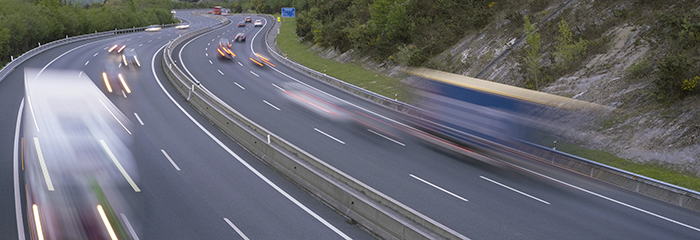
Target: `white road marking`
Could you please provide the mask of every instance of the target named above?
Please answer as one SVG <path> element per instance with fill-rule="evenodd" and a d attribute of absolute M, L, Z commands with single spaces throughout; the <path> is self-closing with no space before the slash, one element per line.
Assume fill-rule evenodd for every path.
<path fill-rule="evenodd" d="M 216 39 L 212 39 L 212 43 L 214 40 Z"/>
<path fill-rule="evenodd" d="M 224 73 L 218 69 L 216 70 L 222 75 L 224 75 Z"/>
<path fill-rule="evenodd" d="M 208 60 L 210 64 L 214 65 L 212 64 L 214 63 L 210 60 Z"/>
<path fill-rule="evenodd" d="M 134 52 L 136 50 L 132 48 L 132 49 L 129 50 L 132 52 Z"/>
<path fill-rule="evenodd" d="M 152 40 L 149 40 L 148 43 L 152 42 Z"/>
<path fill-rule="evenodd" d="M 125 224 L 129 232 L 134 240 L 139 240 L 139 239 L 136 233 L 133 228 L 128 219 L 124 213 L 121 213 L 122 220 Z"/>
<path fill-rule="evenodd" d="M 279 108 L 270 103 L 265 100 L 263 100 L 263 102 L 275 109 L 279 111 L 281 111 Z"/>
<path fill-rule="evenodd" d="M 642 209 L 620 201 L 614 199 L 594 192 L 568 183 L 545 175 L 522 167 L 516 165 L 512 165 L 515 167 L 534 174 L 539 176 L 567 186 L 584 192 L 604 199 L 621 205 L 644 213 L 676 224 L 696 231 L 700 232 L 700 228 L 694 227 L 684 223 L 671 219 L 649 211 Z"/>
<path fill-rule="evenodd" d="M 103 50 L 107 50 L 108 47 L 104 47 L 106 48 L 103 48 Z"/>
<path fill-rule="evenodd" d="M 284 89 L 280 87 L 273 83 L 271 83 L 273 86 L 282 91 L 286 91 Z"/>
<path fill-rule="evenodd" d="M 118 66 L 120 69 L 122 66 L 122 62 L 120 62 Z"/>
<path fill-rule="evenodd" d="M 501 183 L 490 179 L 486 177 L 482 176 L 479 177 L 481 178 L 488 181 L 518 193 L 533 199 L 539 201 L 548 205 L 550 205 L 550 203 L 548 202 L 533 196 L 518 190 Z"/>
<path fill-rule="evenodd" d="M 83 72 L 84 71 L 80 71 L 78 78 L 80 78 L 82 76 Z"/>
<path fill-rule="evenodd" d="M 405 146 L 405 144 L 393 139 L 379 133 L 370 129 L 367 129 L 368 131 L 373 133 L 388 140 L 389 140 L 402 146 Z"/>
<path fill-rule="evenodd" d="M 125 126 L 112 112 L 105 104 L 101 99 L 98 99 L 102 104 L 108 111 L 127 132 L 131 135 L 131 133 Z"/>
<path fill-rule="evenodd" d="M 37 137 L 33 137 L 37 153 L 38 159 L 39 159 L 41 168 L 49 191 L 54 191 L 54 188 L 47 168 L 39 142 L 39 140 Z"/>
<path fill-rule="evenodd" d="M 209 46 L 211 44 L 209 43 L 206 45 Z"/>
<path fill-rule="evenodd" d="M 181 170 L 178 165 L 174 162 L 164 149 L 161 149 L 161 151 L 163 154 L 169 161 L 174 167 L 177 171 L 180 171 Z"/>
<path fill-rule="evenodd" d="M 412 177 L 428 185 L 444 192 L 457 198 L 466 202 L 468 202 L 468 200 L 460 196 L 442 188 L 438 186 L 420 178 L 412 174 L 408 174 Z"/>
<path fill-rule="evenodd" d="M 34 120 L 35 126 L 37 130 L 37 132 L 40 132 L 39 129 L 35 114 L 33 110 L 33 107 L 31 103 L 31 99 L 27 96 L 28 104 L 30 108 L 30 112 L 31 112 L 33 120 Z"/>
<path fill-rule="evenodd" d="M 206 46 L 205 51 L 208 51 L 208 47 L 207 48 Z"/>
<path fill-rule="evenodd" d="M 236 62 L 241 66 L 243 66 L 241 62 Z"/>
<path fill-rule="evenodd" d="M 136 192 L 140 192 L 140 190 L 138 187 L 122 166 L 108 147 L 104 140 L 100 139 L 102 140 L 99 140 L 101 144 L 110 158 L 131 186 L 134 190 Z"/>
<path fill-rule="evenodd" d="M 140 47 L 144 44 L 140 44 L 138 46 Z"/>
<path fill-rule="evenodd" d="M 125 94 L 124 90 L 121 90 L 122 93 L 124 98 L 127 98 L 126 93 Z"/>
<path fill-rule="evenodd" d="M 86 66 L 89 62 L 89 60 L 85 62 L 87 63 L 83 64 Z"/>
<path fill-rule="evenodd" d="M 236 82 L 233 83 L 238 86 L 240 88 L 244 90 L 246 89 L 240 85 Z"/>
<path fill-rule="evenodd" d="M 98 52 L 94 54 L 93 57 L 97 56 L 99 53 L 100 52 Z"/>
<path fill-rule="evenodd" d="M 228 224 L 231 227 L 245 240 L 249 240 L 249 238 L 238 228 L 227 218 L 223 218 Z"/>
<path fill-rule="evenodd" d="M 22 99 L 18 112 L 17 117 L 16 123 L 14 144 L 13 153 L 13 170 L 14 184 L 15 206 L 15 210 L 17 223 L 18 237 L 19 240 L 25 240 L 23 218 L 21 202 L 19 182 L 19 161 L 18 157 L 19 141 L 19 136 L 20 128 L 24 105 L 24 99 Z"/>
<path fill-rule="evenodd" d="M 208 56 L 208 53 L 205 52 L 205 56 L 209 57 Z"/>
<path fill-rule="evenodd" d="M 151 67 L 152 73 L 158 84 L 161 89 L 168 97 L 188 118 L 221 147 L 238 161 L 262 180 L 297 206 L 303 210 L 330 229 L 345 239 L 351 239 L 351 238 L 314 212 L 286 192 L 267 178 L 236 154 L 211 133 L 207 130 L 176 102 L 170 94 L 166 90 L 159 79 L 155 71 L 155 59 L 157 54 L 154 54 L 152 58 Z M 163 45 L 156 53 L 162 50 L 167 45 Z"/>
<path fill-rule="evenodd" d="M 134 113 L 135 116 L 140 124 L 141 125 L 143 126 L 144 124 L 137 113 Z"/>
<path fill-rule="evenodd" d="M 159 37 L 156 39 L 161 39 L 162 37 L 163 36 Z"/>
<path fill-rule="evenodd" d="M 252 71 L 249 72 L 257 77 L 258 77 L 260 76 Z"/>
<path fill-rule="evenodd" d="M 334 140 L 342 144 L 344 144 L 346 143 L 342 141 L 322 131 L 316 128 L 314 128 L 314 130 Z"/>

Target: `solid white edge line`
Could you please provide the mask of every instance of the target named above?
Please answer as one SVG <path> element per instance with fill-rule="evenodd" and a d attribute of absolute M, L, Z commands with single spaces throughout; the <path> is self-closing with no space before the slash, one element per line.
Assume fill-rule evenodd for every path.
<path fill-rule="evenodd" d="M 279 108 L 270 103 L 265 100 L 263 100 L 263 102 L 275 109 L 279 111 L 281 111 Z"/>
<path fill-rule="evenodd" d="M 18 239 L 21 240 L 26 240 L 24 229 L 23 216 L 22 212 L 20 192 L 19 181 L 19 161 L 18 157 L 19 141 L 19 135 L 24 104 L 24 99 L 22 99 L 18 111 L 16 123 L 13 156 L 13 171 L 14 183 L 15 205 L 15 210 L 17 223 Z"/>
<path fill-rule="evenodd" d="M 303 210 L 330 229 L 345 239 L 351 239 L 351 238 L 321 217 L 294 198 L 263 175 L 235 153 L 204 127 L 185 110 L 174 99 L 166 90 L 157 76 L 154 65 L 156 56 L 166 45 L 164 45 L 159 49 L 157 50 L 152 59 L 152 73 L 161 89 L 176 106 L 196 125 L 206 134 L 239 162 L 274 189 Z"/>
<path fill-rule="evenodd" d="M 134 240 L 139 240 L 139 238 L 136 233 L 128 219 L 124 213 L 121 213 L 122 220 L 126 226 L 133 239 Z"/>
<path fill-rule="evenodd" d="M 42 171 L 43 174 L 47 185 L 47 189 L 50 191 L 54 191 L 55 190 L 52 183 L 43 155 L 38 138 L 34 137 L 33 139 L 35 144 L 35 147 L 37 152 L 37 156 L 39 160 Z"/>
<path fill-rule="evenodd" d="M 402 146 L 405 146 L 405 144 L 393 139 L 379 133 L 370 129 L 367 129 L 368 131 L 377 135 L 393 142 L 398 144 Z"/>
<path fill-rule="evenodd" d="M 101 139 L 99 141 L 106 152 L 118 169 L 122 174 L 134 190 L 136 192 L 140 192 L 140 190 L 133 180 L 122 166 L 108 147 L 105 141 Z"/>
<path fill-rule="evenodd" d="M 532 173 L 539 176 L 552 180 L 571 187 L 576 189 L 613 202 L 627 207 L 650 215 L 688 228 L 700 232 L 700 228 L 694 227 L 689 225 L 657 214 L 619 201 L 596 193 L 576 186 L 553 178 L 525 168 L 521 167 L 517 165 L 510 164 L 515 167 Z M 362 110 L 375 115 L 386 120 L 400 125 L 407 128 L 414 129 L 407 125 L 390 118 L 369 110 L 340 98 L 309 85 L 301 81 L 282 72 L 276 68 L 269 68 L 301 84 L 347 104 L 355 107 Z"/>
<path fill-rule="evenodd" d="M 98 99 L 107 110 L 115 119 L 127 132 L 128 133 L 131 135 L 131 133 L 125 126 L 112 112 L 105 104 L 101 99 Z"/>
<path fill-rule="evenodd" d="M 260 76 L 252 71 L 249 72 L 257 77 L 258 77 Z"/>
<path fill-rule="evenodd" d="M 284 89 L 273 83 L 271 83 L 273 86 L 282 91 L 286 91 Z"/>
<path fill-rule="evenodd" d="M 181 170 L 178 165 L 174 162 L 164 149 L 160 149 L 162 153 L 169 161 L 177 171 L 181 171 Z"/>
<path fill-rule="evenodd" d="M 237 83 L 238 82 L 234 82 L 234 84 L 238 86 L 240 88 L 244 90 L 245 90 L 245 88 Z"/>
<path fill-rule="evenodd" d="M 446 193 L 463 201 L 468 202 L 468 200 L 458 195 L 451 192 L 436 185 L 420 178 L 412 174 L 408 174 L 412 177 L 428 185 Z"/>
<path fill-rule="evenodd" d="M 241 237 L 245 240 L 249 240 L 249 238 L 236 226 L 227 218 L 223 218 L 231 228 L 233 228 L 239 235 Z"/>
<path fill-rule="evenodd" d="M 342 141 L 322 131 L 316 128 L 314 128 L 314 130 L 334 140 L 342 144 L 344 144 L 346 143 Z"/>
<path fill-rule="evenodd" d="M 516 165 L 512 165 L 515 167 L 531 173 L 567 186 L 584 192 L 604 199 L 641 212 L 676 224 L 696 231 L 700 232 L 700 228 L 694 227 L 690 225 L 668 218 L 652 212 L 648 211 L 614 199 L 594 192 L 568 183 L 545 175 L 522 167 Z"/>
<path fill-rule="evenodd" d="M 488 181 L 493 183 L 510 190 L 520 194 L 528 197 L 535 200 L 539 201 L 548 205 L 550 205 L 550 203 L 526 193 L 518 190 L 496 181 L 483 176 L 480 176 L 480 179 L 481 178 Z"/>
<path fill-rule="evenodd" d="M 145 124 L 143 122 L 137 113 L 134 113 L 135 116 L 140 124 L 141 125 L 143 126 Z"/>
<path fill-rule="evenodd" d="M 27 97 L 28 103 L 32 116 L 32 117 L 34 121 L 35 126 L 37 130 L 37 132 L 40 132 L 37 121 L 36 120 L 35 114 L 33 110 L 33 107 L 31 103 L 31 99 L 28 95 Z"/>

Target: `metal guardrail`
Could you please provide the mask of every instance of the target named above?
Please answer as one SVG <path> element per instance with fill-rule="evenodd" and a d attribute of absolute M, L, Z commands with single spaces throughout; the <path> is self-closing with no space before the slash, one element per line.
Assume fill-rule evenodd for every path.
<path fill-rule="evenodd" d="M 26 52 L 14 59 L 3 67 L 0 71 L 0 82 L 2 82 L 5 78 L 8 75 L 18 66 L 27 60 L 47 50 L 63 45 L 80 41 L 103 37 L 119 34 L 129 33 L 133 32 L 142 31 L 148 27 L 140 27 L 138 28 L 121 29 L 102 32 L 80 35 L 57 40 L 41 45 Z M 177 24 L 167 24 L 165 25 L 159 25 L 164 28 L 174 26 Z"/>
<path fill-rule="evenodd" d="M 199 83 L 188 77 L 175 63 L 172 58 L 172 53 L 177 45 L 192 37 L 211 30 L 203 29 L 179 37 L 166 47 L 163 54 L 162 65 L 168 80 L 191 105 L 216 126 L 266 163 L 288 177 L 332 206 L 339 212 L 348 216 L 381 237 L 388 239 L 467 239 L 466 237 L 448 228 L 357 180 L 281 138 L 271 132 L 251 121 L 214 95 Z"/>
<path fill-rule="evenodd" d="M 521 142 L 516 148 L 504 146 L 481 138 L 473 137 L 473 140 L 482 144 L 501 148 L 511 152 L 515 152 L 542 159 L 551 164 L 569 169 L 612 184 L 668 203 L 697 211 L 700 211 L 700 193 L 695 191 L 626 171 L 602 164 L 586 159 L 526 142 Z M 269 51 L 273 53 L 272 57 L 284 64 L 319 80 L 364 98 L 368 99 L 377 104 L 417 118 L 425 120 L 426 111 L 415 106 L 380 95 L 311 69 L 288 59 L 276 46 L 276 37 L 272 41 L 270 35 L 272 27 L 266 36 L 266 45 Z M 274 46 L 269 46 L 271 41 Z"/>

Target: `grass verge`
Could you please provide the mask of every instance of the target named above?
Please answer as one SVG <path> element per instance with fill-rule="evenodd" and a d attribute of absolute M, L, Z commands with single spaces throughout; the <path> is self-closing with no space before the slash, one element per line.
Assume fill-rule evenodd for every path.
<path fill-rule="evenodd" d="M 294 18 L 285 18 L 282 22 L 277 41 L 278 46 L 288 57 L 296 62 L 320 72 L 326 70 L 329 75 L 355 85 L 380 94 L 387 97 L 393 98 L 395 94 L 399 94 L 399 100 L 410 103 L 410 96 L 406 88 L 396 79 L 366 69 L 358 64 L 348 63 L 342 63 L 320 57 L 316 52 L 310 51 L 306 45 L 299 42 L 295 32 L 296 23 Z M 556 146 L 558 150 L 617 168 L 642 175 L 689 189 L 700 191 L 700 178 L 696 177 L 689 173 L 684 173 L 658 163 L 638 163 L 618 157 L 608 152 L 584 148 L 577 145 L 559 142 Z M 547 146 L 553 142 L 553 138 L 546 139 L 535 143 Z M 400 96 L 409 96 L 408 102 Z"/>
<path fill-rule="evenodd" d="M 401 84 L 399 79 L 394 78 L 366 69 L 358 64 L 350 63 L 342 63 L 318 56 L 317 52 L 310 51 L 306 45 L 299 42 L 295 32 L 296 28 L 296 22 L 294 18 L 283 18 L 280 31 L 277 37 L 277 42 L 279 49 L 294 61 L 319 72 L 325 72 L 329 75 L 336 78 L 365 89 L 393 99 L 398 93 L 398 100 L 403 101 L 409 100 L 408 89 Z"/>

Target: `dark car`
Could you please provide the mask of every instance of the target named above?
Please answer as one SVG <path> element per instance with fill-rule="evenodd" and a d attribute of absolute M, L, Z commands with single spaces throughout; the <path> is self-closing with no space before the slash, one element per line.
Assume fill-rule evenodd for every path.
<path fill-rule="evenodd" d="M 246 36 L 245 33 L 239 33 L 235 36 L 234 41 L 244 41 L 246 40 Z"/>
<path fill-rule="evenodd" d="M 108 92 L 115 92 L 117 87 L 121 88 L 127 93 L 132 93 L 122 74 L 118 67 L 113 64 L 115 63 L 107 62 L 102 70 L 102 77 L 106 88 Z"/>
<path fill-rule="evenodd" d="M 246 26 L 246 22 L 245 22 L 242 21 L 238 23 L 237 26 L 240 27 L 245 27 Z"/>
<path fill-rule="evenodd" d="M 246 17 L 245 20 L 245 22 L 252 22 L 252 18 L 250 17 Z"/>
<path fill-rule="evenodd" d="M 217 53 L 219 57 L 219 58 L 226 59 L 233 59 L 236 55 L 232 52 L 230 42 L 229 40 L 225 38 L 221 38 L 219 42 L 219 46 L 217 49 Z"/>
<path fill-rule="evenodd" d="M 122 57 L 122 61 L 124 65 L 124 66 L 129 67 L 131 66 L 136 67 L 140 67 L 140 62 L 134 49 L 130 48 L 131 49 L 125 49 L 123 52 Z"/>
<path fill-rule="evenodd" d="M 253 53 L 255 54 L 251 54 L 249 59 L 257 65 L 261 67 L 265 65 L 272 66 L 270 67 L 275 67 L 275 65 L 270 62 L 269 58 L 263 56 L 257 53 Z"/>

